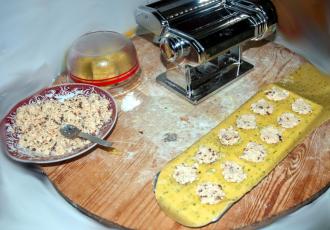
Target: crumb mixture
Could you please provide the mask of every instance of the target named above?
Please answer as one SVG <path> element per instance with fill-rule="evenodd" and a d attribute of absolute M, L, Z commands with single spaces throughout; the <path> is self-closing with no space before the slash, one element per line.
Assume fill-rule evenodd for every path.
<path fill-rule="evenodd" d="M 79 138 L 73 139 L 69 139 L 62 136 L 59 130 L 63 125 L 68 124 L 75 125 L 84 132 L 92 134 L 98 134 L 100 128 L 111 119 L 112 110 L 109 110 L 109 101 L 96 94 L 91 94 L 88 96 L 77 95 L 77 96 L 63 101 L 51 100 L 45 101 L 39 104 L 29 104 L 18 108 L 15 121 L 16 125 L 15 129 L 19 137 L 18 146 L 31 152 L 36 155 L 47 156 L 53 156 L 62 155 L 70 152 L 75 149 L 83 147 L 90 142 Z"/>

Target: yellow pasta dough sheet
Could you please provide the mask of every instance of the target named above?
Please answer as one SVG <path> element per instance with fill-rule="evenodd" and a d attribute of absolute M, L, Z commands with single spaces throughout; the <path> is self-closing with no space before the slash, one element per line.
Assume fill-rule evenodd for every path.
<path fill-rule="evenodd" d="M 160 172 L 155 184 L 155 196 L 159 205 L 164 212 L 180 224 L 191 227 L 198 227 L 206 225 L 217 220 L 237 201 L 261 181 L 280 161 L 284 159 L 303 137 L 319 125 L 319 120 L 323 107 L 306 98 L 273 84 L 263 87 L 260 91 L 226 119 L 177 157 L 169 162 Z"/>

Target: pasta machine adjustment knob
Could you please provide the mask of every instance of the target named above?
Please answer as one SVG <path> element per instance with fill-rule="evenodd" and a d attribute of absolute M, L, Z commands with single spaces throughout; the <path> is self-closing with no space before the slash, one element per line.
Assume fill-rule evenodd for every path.
<path fill-rule="evenodd" d="M 190 47 L 189 43 L 185 40 L 181 38 L 175 36 L 169 35 L 163 37 L 160 41 L 160 48 L 162 56 L 168 61 L 171 62 L 176 62 L 186 56 L 190 53 Z"/>

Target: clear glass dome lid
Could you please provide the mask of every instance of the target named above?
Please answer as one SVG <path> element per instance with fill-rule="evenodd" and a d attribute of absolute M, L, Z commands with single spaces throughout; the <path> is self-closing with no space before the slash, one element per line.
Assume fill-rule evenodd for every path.
<path fill-rule="evenodd" d="M 97 31 L 95 32 L 87 33 L 78 38 L 72 45 L 69 50 L 67 58 L 67 69 L 70 79 L 75 82 L 87 83 L 99 86 L 105 86 L 107 87 L 116 86 L 120 83 L 124 83 L 135 77 L 140 69 L 135 48 L 131 40 L 119 33 L 111 31 Z"/>

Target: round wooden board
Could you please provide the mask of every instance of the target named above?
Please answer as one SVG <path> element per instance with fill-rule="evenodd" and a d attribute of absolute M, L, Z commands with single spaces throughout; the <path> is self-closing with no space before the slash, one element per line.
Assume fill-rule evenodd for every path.
<path fill-rule="evenodd" d="M 117 125 L 107 140 L 127 142 L 125 143 L 115 143 L 115 151 L 108 151 L 97 147 L 83 156 L 60 164 L 41 166 L 44 172 L 62 195 L 70 202 L 87 214 L 111 226 L 133 229 L 182 229 L 186 228 L 169 219 L 159 208 L 152 192 L 152 180 L 154 176 L 167 162 L 193 143 L 215 126 L 258 91 L 259 87 L 264 84 L 281 80 L 288 74 L 299 67 L 305 60 L 288 50 L 278 45 L 272 43 L 262 44 L 258 47 L 247 49 L 244 53 L 244 57 L 255 65 L 254 70 L 238 81 L 196 106 L 190 104 L 156 83 L 155 79 L 157 75 L 165 70 L 159 58 L 159 48 L 141 37 L 135 37 L 134 41 L 142 69 L 140 85 L 132 91 L 140 105 L 130 111 L 119 113 Z M 280 216 L 291 212 L 314 199 L 330 186 L 330 122 L 327 122 L 306 138 L 303 143 L 299 145 L 260 183 L 231 208 L 219 221 L 204 227 L 206 229 L 223 229 L 252 228 L 269 223 Z M 166 135 L 175 133 L 177 137 L 175 141 L 167 142 Z M 120 108 L 123 96 L 116 98 Z"/>

